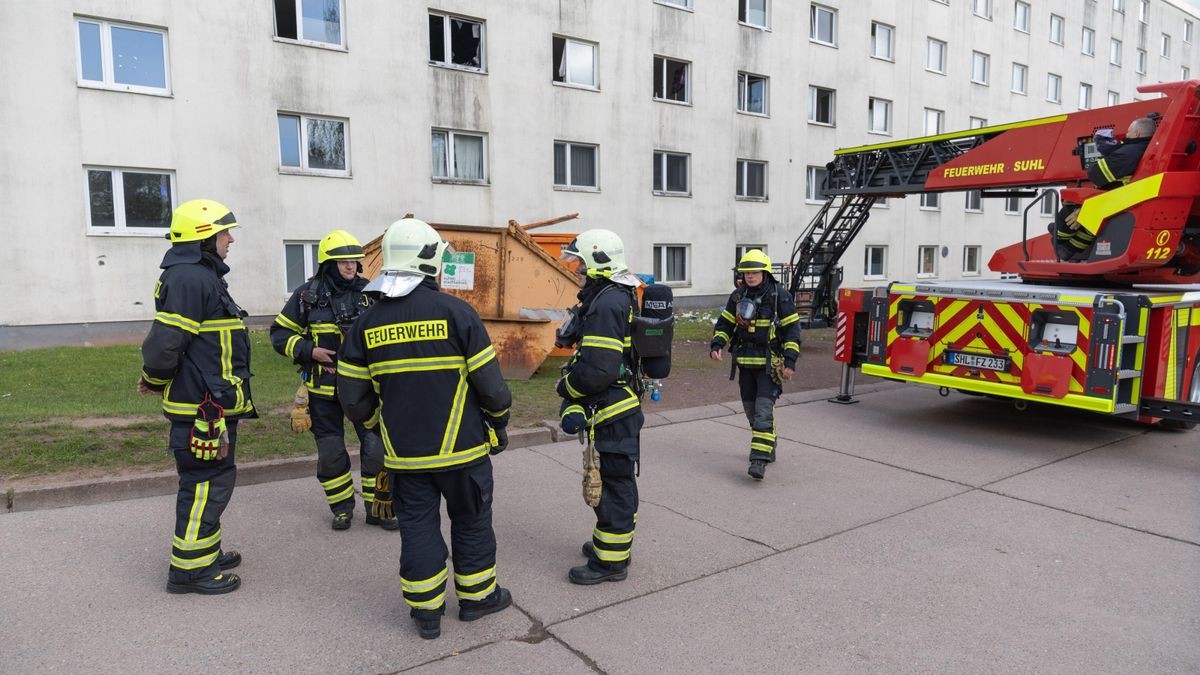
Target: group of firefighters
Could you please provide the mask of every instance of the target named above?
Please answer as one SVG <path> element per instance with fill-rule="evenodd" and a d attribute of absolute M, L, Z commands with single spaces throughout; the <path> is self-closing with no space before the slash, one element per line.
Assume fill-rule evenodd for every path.
<path fill-rule="evenodd" d="M 356 505 L 350 458 L 344 442 L 345 418 L 350 420 L 360 442 L 360 487 L 366 524 L 401 532 L 400 575 L 402 594 L 422 639 L 438 638 L 450 574 L 446 559 L 452 554 L 454 591 L 461 621 L 472 621 L 510 606 L 513 596 L 497 583 L 495 534 L 492 525 L 493 477 L 490 457 L 506 450 L 511 396 L 481 318 L 465 301 L 440 291 L 437 280 L 449 244 L 427 223 L 408 217 L 392 224 L 383 237 L 381 274 L 369 282 L 361 276 L 362 244 L 345 230 L 333 230 L 318 244 L 318 272 L 294 291 L 269 330 L 274 349 L 300 367 L 309 415 L 293 419 L 293 430 L 311 430 L 317 447 L 317 477 L 331 511 L 333 530 L 349 529 Z M 242 309 L 228 292 L 226 258 L 238 223 L 230 209 L 215 201 L 199 199 L 183 203 L 173 214 L 161 275 L 154 287 L 155 318 L 142 346 L 143 366 L 137 391 L 160 395 L 179 478 L 175 526 L 167 586 L 171 593 L 224 594 L 238 589 L 241 554 L 222 547 L 221 517 L 234 488 L 238 420 L 258 417 L 250 395 L 250 344 Z M 581 586 L 626 579 L 638 509 L 637 472 L 642 421 L 639 363 L 632 342 L 639 281 L 629 270 L 619 235 L 595 228 L 579 234 L 564 250 L 563 259 L 581 278 L 574 353 L 557 384 L 565 428 L 582 431 L 599 455 L 600 492 L 591 539 L 581 546 L 587 563 L 569 568 L 568 580 Z M 728 346 L 738 370 L 741 397 L 751 429 L 749 476 L 761 481 L 777 447 L 773 411 L 783 382 L 793 376 L 800 345 L 800 325 L 792 297 L 772 277 L 770 259 L 760 250 L 750 250 L 737 264 L 744 281 L 731 295 L 714 328 L 710 357 L 718 361 Z M 439 522 L 442 498 L 452 524 L 449 550 Z"/>

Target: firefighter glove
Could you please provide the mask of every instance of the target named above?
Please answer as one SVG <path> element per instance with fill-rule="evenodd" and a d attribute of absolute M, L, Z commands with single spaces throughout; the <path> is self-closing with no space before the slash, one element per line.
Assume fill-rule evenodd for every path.
<path fill-rule="evenodd" d="M 491 447 L 489 451 L 489 455 L 496 455 L 507 449 L 509 442 L 508 436 L 505 428 L 493 428 L 489 427 L 489 442 Z"/>
<path fill-rule="evenodd" d="M 208 393 L 203 400 L 198 406 L 196 418 L 191 433 L 189 446 L 192 453 L 199 460 L 208 461 L 225 458 L 229 444 L 229 437 L 223 408 L 214 401 Z"/>

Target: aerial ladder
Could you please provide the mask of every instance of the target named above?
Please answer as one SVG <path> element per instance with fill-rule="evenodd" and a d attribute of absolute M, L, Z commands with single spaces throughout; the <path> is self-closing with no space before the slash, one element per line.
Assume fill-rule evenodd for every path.
<path fill-rule="evenodd" d="M 867 374 L 973 394 L 1065 406 L 1171 426 L 1191 427 L 1200 411 L 1200 261 L 1200 80 L 1138 87 L 1148 100 L 933 136 L 836 150 L 823 190 L 828 200 L 793 248 L 790 289 L 808 311 L 809 325 L 836 324 L 834 358 Z M 876 200 L 923 193 L 978 190 L 985 196 L 1049 196 L 1059 187 L 1061 202 L 1079 205 L 1078 224 L 1097 236 L 1084 261 L 1057 261 L 1050 232 L 1030 233 L 1026 218 L 1020 241 L 995 251 L 988 268 L 1016 280 L 892 283 L 883 289 L 841 289 L 838 261 L 865 223 Z M 1137 169 L 1124 186 L 1103 192 L 1087 181 L 1086 166 L 1098 156 L 1093 141 L 1097 131 L 1108 129 L 1119 139 L 1133 119 L 1155 116 L 1159 124 Z M 843 378 L 842 400 L 852 395 L 853 377 Z"/>

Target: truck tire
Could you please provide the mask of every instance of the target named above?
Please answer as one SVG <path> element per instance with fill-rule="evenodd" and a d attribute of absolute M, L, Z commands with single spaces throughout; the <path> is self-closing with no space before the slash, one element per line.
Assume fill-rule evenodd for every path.
<path fill-rule="evenodd" d="M 1189 391 L 1187 400 L 1192 403 L 1200 403 L 1200 351 L 1197 356 L 1193 361 L 1193 369 L 1190 381 Z M 1172 420 L 1161 420 L 1160 426 L 1167 429 L 1188 430 L 1195 428 L 1196 422 Z"/>

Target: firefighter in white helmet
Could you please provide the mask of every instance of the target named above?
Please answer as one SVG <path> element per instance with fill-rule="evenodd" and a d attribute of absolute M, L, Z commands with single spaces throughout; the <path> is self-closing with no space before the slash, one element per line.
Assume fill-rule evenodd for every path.
<path fill-rule="evenodd" d="M 346 335 L 337 365 L 339 398 L 348 417 L 380 431 L 386 447 L 385 465 L 391 474 L 401 535 L 400 577 L 403 596 L 422 638 L 438 638 L 449 576 L 446 562 L 448 551 L 439 526 L 440 501 L 444 496 L 450 518 L 454 568 L 453 581 L 461 621 L 472 621 L 511 605 L 511 593 L 497 584 L 495 535 L 492 526 L 493 477 L 490 456 L 505 450 L 511 397 L 488 335 L 476 311 L 463 301 L 439 291 L 437 279 L 448 244 L 426 223 L 408 217 L 392 224 L 382 239 L 382 273 L 363 290 L 377 295 L 377 302 L 365 310 Z"/>

